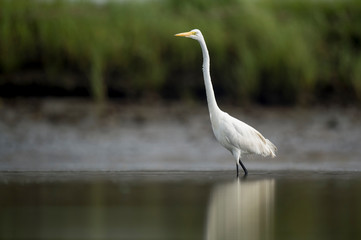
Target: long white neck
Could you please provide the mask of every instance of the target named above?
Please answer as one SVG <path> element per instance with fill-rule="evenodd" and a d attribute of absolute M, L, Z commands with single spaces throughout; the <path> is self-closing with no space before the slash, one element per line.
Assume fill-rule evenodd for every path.
<path fill-rule="evenodd" d="M 211 118 L 212 118 L 212 114 L 214 116 L 216 112 L 220 110 L 217 104 L 214 93 L 210 75 L 210 60 L 208 50 L 204 39 L 202 38 L 199 42 L 202 50 L 203 58 L 203 73 L 207 99 L 208 107 Z"/>

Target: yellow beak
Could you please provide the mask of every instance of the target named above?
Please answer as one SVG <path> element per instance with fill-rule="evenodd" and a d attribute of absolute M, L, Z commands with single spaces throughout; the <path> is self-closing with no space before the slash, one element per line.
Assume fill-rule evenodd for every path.
<path fill-rule="evenodd" d="M 195 32 L 191 31 L 189 32 L 187 32 L 175 34 L 175 36 L 183 37 L 187 37 L 195 34 Z"/>

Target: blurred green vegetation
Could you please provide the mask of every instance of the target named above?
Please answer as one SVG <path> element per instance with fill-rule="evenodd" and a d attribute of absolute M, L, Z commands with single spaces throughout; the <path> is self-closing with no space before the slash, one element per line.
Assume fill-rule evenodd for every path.
<path fill-rule="evenodd" d="M 201 51 L 196 41 L 175 38 L 173 34 L 197 28 L 201 29 L 208 45 L 211 58 L 211 73 L 218 98 L 238 103 L 253 102 L 264 104 L 306 104 L 337 102 L 359 104 L 361 100 L 361 1 L 355 0 L 344 1 L 278 0 L 239 1 L 233 0 L 221 1 L 209 0 L 179 1 L 175 0 L 107 2 L 101 4 L 87 1 L 55 1 L 0 0 L 0 96 L 20 96 L 22 91 L 31 91 L 24 95 L 43 95 L 42 91 L 56 89 L 65 94 L 82 94 L 91 96 L 98 101 L 104 101 L 108 96 L 132 99 L 155 97 L 169 99 L 192 99 L 205 98 L 201 67 Z"/>

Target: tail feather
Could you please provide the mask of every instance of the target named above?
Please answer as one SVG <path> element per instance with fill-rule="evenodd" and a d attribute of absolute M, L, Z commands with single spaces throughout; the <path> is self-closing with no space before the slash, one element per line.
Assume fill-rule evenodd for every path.
<path fill-rule="evenodd" d="M 276 157 L 277 148 L 272 142 L 267 139 L 265 139 L 266 141 L 267 150 L 268 150 L 267 156 L 269 156 L 269 154 L 272 158 Z"/>
<path fill-rule="evenodd" d="M 261 141 L 259 145 L 257 146 L 259 146 L 258 151 L 259 149 L 258 153 L 265 157 L 267 156 L 271 156 L 273 159 L 276 155 L 275 154 L 277 150 L 277 148 L 272 142 L 265 138 L 257 131 L 255 131 L 257 135 Z"/>

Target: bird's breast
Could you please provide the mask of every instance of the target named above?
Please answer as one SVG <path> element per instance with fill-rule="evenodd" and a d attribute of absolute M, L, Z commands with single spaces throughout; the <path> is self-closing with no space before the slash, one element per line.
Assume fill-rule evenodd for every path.
<path fill-rule="evenodd" d="M 226 134 L 226 131 L 224 131 L 224 127 L 225 127 L 219 119 L 214 119 L 212 122 L 212 127 L 214 135 L 217 140 L 222 146 L 231 151 L 231 150 L 233 147 L 231 144 L 230 140 Z"/>

